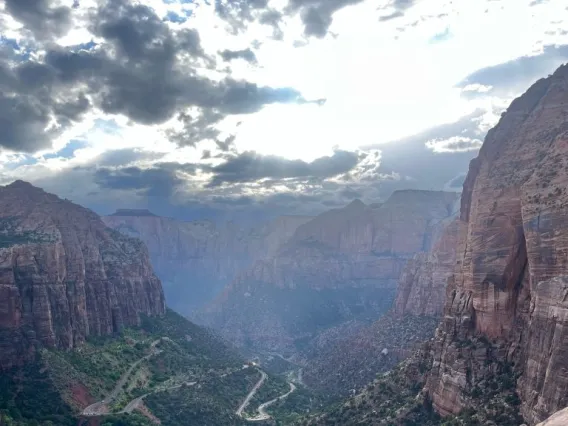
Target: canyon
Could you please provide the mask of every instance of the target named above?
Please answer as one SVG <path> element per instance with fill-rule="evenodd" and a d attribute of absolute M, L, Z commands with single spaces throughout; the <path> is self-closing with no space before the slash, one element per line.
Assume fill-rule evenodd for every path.
<path fill-rule="evenodd" d="M 218 224 L 208 221 L 200 221 L 186 222 L 165 217 L 156 216 L 147 210 L 122 209 L 111 215 L 102 218 L 106 225 L 126 235 L 141 239 L 148 248 L 153 267 L 163 283 L 168 305 L 183 314 L 190 315 L 209 302 L 241 271 L 246 269 L 257 260 L 273 255 L 281 244 L 291 237 L 298 227 L 313 218 L 309 216 L 281 216 L 256 228 L 248 229 L 231 222 Z"/>
<path fill-rule="evenodd" d="M 387 372 L 400 362 L 408 357 L 423 343 L 433 336 L 444 307 L 447 280 L 451 276 L 455 264 L 458 230 L 457 213 L 460 203 L 455 203 L 451 215 L 437 223 L 432 230 L 432 243 L 429 249 L 416 254 L 407 261 L 398 280 L 393 307 L 381 318 L 369 325 L 352 321 L 342 327 L 323 333 L 303 352 L 307 361 L 304 371 L 304 379 L 311 388 L 317 389 L 333 397 L 346 395 L 350 392 L 363 388 L 379 374 Z"/>
<path fill-rule="evenodd" d="M 95 382 L 87 380 L 82 357 L 69 356 L 102 347 L 91 342 L 96 337 L 120 336 L 120 342 L 143 361 L 153 359 L 152 342 L 166 342 L 158 349 L 173 358 L 174 388 L 185 384 L 204 379 L 216 367 L 216 380 L 237 373 L 241 395 L 247 397 L 259 374 L 246 372 L 241 359 L 208 332 L 165 309 L 166 300 L 186 315 L 192 315 L 222 334 L 225 339 L 252 353 L 271 354 L 302 369 L 303 381 L 329 399 L 353 395 L 348 402 L 308 418 L 309 424 L 376 424 L 422 418 L 425 425 L 439 425 L 442 418 L 518 425 L 521 419 L 530 425 L 562 423 L 568 403 L 568 158 L 568 66 L 563 66 L 515 100 L 488 134 L 477 158 L 472 160 L 461 195 L 449 192 L 408 190 L 395 191 L 383 204 L 366 205 L 359 200 L 316 216 L 284 216 L 251 230 L 232 223 L 184 222 L 157 216 L 146 210 L 121 210 L 102 219 L 91 211 L 19 180 L 0 189 L 0 369 L 8 372 L 33 363 L 38 356 L 64 363 L 86 390 L 82 408 L 93 402 Z M 148 400 L 157 412 L 170 412 L 170 396 L 151 396 Z M 205 351 L 211 361 L 191 377 L 184 373 Z M 157 384 L 164 364 L 158 358 L 154 379 Z M 226 418 L 234 419 L 230 404 L 226 405 Z M 131 359 L 120 352 L 125 369 Z M 165 295 L 158 275 L 166 281 Z M 175 339 L 165 338 L 175 328 Z"/>
<path fill-rule="evenodd" d="M 240 274 L 206 310 L 201 318 L 207 324 L 222 332 L 225 337 L 237 345 L 256 349 L 294 353 L 306 349 L 314 338 L 325 330 L 353 321 L 369 323 L 389 310 L 395 297 L 398 279 L 406 264 L 416 253 L 429 251 L 441 223 L 452 216 L 458 193 L 406 190 L 394 192 L 384 204 L 370 207 L 357 199 L 344 208 L 331 210 L 298 227 L 290 239 L 280 247 L 273 257 L 259 260 L 248 270 Z"/>

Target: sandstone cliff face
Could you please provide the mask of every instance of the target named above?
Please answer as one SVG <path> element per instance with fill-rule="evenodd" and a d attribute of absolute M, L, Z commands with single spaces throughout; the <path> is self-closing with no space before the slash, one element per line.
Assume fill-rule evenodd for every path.
<path fill-rule="evenodd" d="M 0 368 L 6 368 L 26 360 L 33 354 L 33 346 L 38 343 L 49 347 L 70 348 L 84 341 L 87 336 L 109 334 L 125 326 L 139 324 L 140 314 L 159 315 L 165 313 L 165 303 L 160 282 L 153 273 L 145 247 L 140 241 L 125 237 L 107 228 L 95 213 L 21 181 L 0 188 Z"/>
<path fill-rule="evenodd" d="M 417 252 L 428 250 L 431 244 L 433 232 L 437 225 L 451 214 L 453 204 L 459 195 L 455 193 L 420 191 L 400 191 L 393 194 L 387 202 L 374 209 L 357 200 L 342 209 L 331 210 L 300 226 L 289 241 L 280 248 L 274 257 L 257 261 L 248 271 L 239 275 L 217 300 L 207 309 L 206 320 L 236 343 L 280 350 L 297 348 L 298 340 L 308 340 L 320 330 L 359 317 L 371 320 L 388 310 L 393 300 L 398 278 L 407 260 Z"/>
<path fill-rule="evenodd" d="M 551 416 L 546 420 L 545 421 L 538 424 L 537 426 L 564 426 L 568 424 L 568 408 L 566 408 L 562 410 L 557 412 Z"/>
<path fill-rule="evenodd" d="M 283 216 L 257 229 L 245 230 L 234 224 L 216 225 L 209 221 L 191 222 L 184 222 L 169 218 L 156 216 L 144 210 L 120 210 L 116 214 L 102 218 L 108 226 L 127 235 L 139 238 L 147 245 L 154 268 L 163 282 L 169 305 L 183 313 L 190 313 L 210 300 L 241 271 L 247 269 L 255 260 L 273 255 L 279 246 L 292 236 L 297 227 L 309 221 L 312 217 L 300 216 Z"/>
<path fill-rule="evenodd" d="M 487 357 L 487 350 L 476 353 L 462 345 L 473 335 L 482 336 L 492 341 L 494 355 L 503 362 L 514 363 L 518 375 L 517 389 L 522 401 L 522 412 L 528 422 L 534 424 L 568 404 L 568 337 L 566 333 L 566 280 L 568 261 L 568 196 L 566 189 L 568 178 L 568 67 L 561 67 L 552 77 L 538 81 L 521 97 L 513 102 L 496 127 L 489 132 L 477 158 L 471 162 L 469 173 L 464 184 L 459 228 L 463 229 L 458 246 L 457 268 L 449 281 L 444 319 L 437 332 L 433 370 L 426 387 L 430 393 L 436 410 L 443 414 L 455 413 L 468 404 L 467 392 L 481 373 L 474 368 Z"/>
<path fill-rule="evenodd" d="M 453 217 L 445 220 L 438 226 L 440 234 L 435 237 L 435 241 L 430 251 L 417 254 L 407 262 L 399 279 L 394 311 L 398 316 L 409 315 L 421 315 L 438 316 L 442 314 L 444 305 L 447 281 L 454 271 L 456 258 L 459 222 Z"/>

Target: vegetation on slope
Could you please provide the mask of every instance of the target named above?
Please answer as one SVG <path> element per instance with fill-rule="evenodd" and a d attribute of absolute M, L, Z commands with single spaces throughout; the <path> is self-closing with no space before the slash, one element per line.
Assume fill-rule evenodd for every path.
<path fill-rule="evenodd" d="M 346 332 L 343 336 L 336 336 L 327 344 L 323 344 L 306 352 L 309 361 L 304 371 L 304 379 L 309 386 L 331 399 L 339 397 L 345 397 L 354 390 L 358 391 L 375 378 L 376 374 L 388 371 L 419 347 L 422 343 L 432 337 L 439 321 L 437 317 L 415 316 L 407 316 L 400 318 L 387 314 L 369 326 L 363 327 L 353 333 Z"/>
<path fill-rule="evenodd" d="M 52 242 L 55 240 L 48 235 L 35 231 L 19 229 L 18 218 L 14 217 L 2 217 L 0 220 L 0 249 L 10 247 L 14 245 L 22 244 Z"/>
<path fill-rule="evenodd" d="M 176 426 L 184 424 L 191 424 L 207 426 L 238 425 L 246 423 L 235 414 L 236 409 L 261 376 L 255 368 L 245 368 L 225 376 L 206 378 L 194 386 L 185 386 L 178 390 L 157 393 L 149 396 L 145 402 L 154 415 L 159 418 L 163 426 Z"/>
<path fill-rule="evenodd" d="M 286 393 L 291 389 L 288 383 L 283 377 L 273 376 L 275 377 L 268 377 L 252 398 L 245 410 L 245 415 L 248 416 L 253 417 L 257 415 L 257 411 L 260 405 L 268 401 L 270 401 Z"/>
<path fill-rule="evenodd" d="M 429 370 L 432 364 L 432 353 L 429 342 L 425 344 L 413 356 L 371 383 L 361 392 L 344 402 L 330 406 L 318 413 L 298 420 L 296 424 L 313 426 L 352 425 L 450 426 L 481 426 L 485 425 L 516 426 L 524 422 L 519 413 L 520 401 L 515 391 L 516 375 L 509 364 L 491 355 L 492 344 L 483 338 L 471 338 L 461 344 L 471 345 L 489 354 L 484 363 L 484 367 L 476 378 L 468 377 L 469 394 L 467 398 L 467 407 L 459 415 L 441 418 L 433 410 L 428 397 L 422 391 Z"/>
<path fill-rule="evenodd" d="M 0 417 L 5 424 L 15 426 L 49 425 L 76 426 L 82 409 L 113 394 L 108 407 L 110 414 L 102 417 L 103 425 L 123 425 L 136 426 L 145 424 L 145 418 L 139 414 L 118 414 L 127 404 L 142 395 L 147 395 L 145 399 L 163 417 L 162 424 L 181 424 L 167 411 L 171 404 L 175 404 L 177 415 L 195 419 L 198 424 L 236 425 L 234 412 L 260 376 L 256 369 L 243 369 L 243 360 L 220 340 L 206 330 L 191 323 L 172 311 L 168 311 L 164 318 L 144 318 L 141 327 L 124 330 L 118 335 L 92 339 L 73 351 L 40 350 L 36 362 L 20 368 L 15 368 L 0 375 Z"/>

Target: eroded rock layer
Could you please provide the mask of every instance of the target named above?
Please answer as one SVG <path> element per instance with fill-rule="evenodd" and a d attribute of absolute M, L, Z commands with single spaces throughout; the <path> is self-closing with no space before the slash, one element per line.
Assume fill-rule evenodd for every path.
<path fill-rule="evenodd" d="M 420 315 L 437 316 L 441 315 L 444 305 L 447 281 L 454 271 L 456 258 L 459 223 L 454 217 L 445 220 L 439 225 L 440 231 L 430 251 L 418 253 L 406 263 L 398 282 L 397 295 L 395 302 L 394 311 L 398 316 L 409 315 Z"/>
<path fill-rule="evenodd" d="M 454 193 L 423 191 L 398 191 L 393 194 L 388 201 L 374 209 L 357 200 L 344 208 L 329 211 L 300 226 L 288 242 L 271 258 L 258 261 L 247 272 L 240 274 L 207 311 L 206 320 L 239 345 L 247 345 L 274 350 L 293 350 L 302 346 L 321 330 L 354 319 L 373 320 L 389 309 L 396 291 L 397 281 L 406 262 L 417 252 L 429 250 L 434 232 L 439 223 L 451 215 L 452 207 L 459 194 Z"/>
<path fill-rule="evenodd" d="M 110 227 L 127 235 L 139 238 L 147 245 L 153 265 L 157 274 L 163 281 L 168 304 L 180 312 L 189 314 L 210 300 L 241 271 L 250 266 L 254 261 L 274 254 L 279 246 L 292 236 L 297 228 L 312 218 L 307 216 L 283 216 L 254 230 L 245 230 L 232 223 L 218 225 L 207 221 L 185 222 L 154 215 L 146 210 L 119 210 L 114 214 L 103 218 L 104 222 Z"/>
<path fill-rule="evenodd" d="M 126 237 L 106 227 L 95 213 L 21 181 L 0 188 L 0 369 L 21 363 L 31 357 L 36 343 L 50 347 L 71 348 L 84 341 L 87 336 L 111 334 L 125 326 L 139 324 L 140 314 L 161 315 L 166 311 L 161 284 L 153 272 L 145 246 L 138 240 Z"/>
<path fill-rule="evenodd" d="M 477 158 L 473 160 L 463 190 L 459 228 L 463 228 L 458 246 L 456 270 L 449 280 L 444 317 L 436 335 L 433 369 L 426 387 L 432 398 L 435 409 L 442 414 L 456 413 L 468 405 L 467 392 L 480 377 L 474 366 L 484 361 L 485 352 L 473 353 L 466 343 L 472 335 L 482 336 L 492 342 L 499 359 L 512 365 L 520 376 L 516 386 L 522 402 L 522 412 L 528 422 L 534 424 L 568 404 L 568 334 L 564 331 L 568 325 L 566 298 L 566 277 L 568 269 L 568 192 L 568 67 L 563 66 L 550 77 L 538 81 L 522 96 L 513 102 L 494 129 L 489 132 Z"/>

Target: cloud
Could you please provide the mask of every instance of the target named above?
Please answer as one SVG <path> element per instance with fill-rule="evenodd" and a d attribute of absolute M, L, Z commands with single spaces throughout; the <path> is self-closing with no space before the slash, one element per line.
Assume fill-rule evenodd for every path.
<path fill-rule="evenodd" d="M 184 183 L 184 178 L 177 173 L 181 170 L 190 174 L 195 174 L 195 169 L 192 165 L 187 166 L 177 163 L 159 163 L 155 167 L 147 168 L 136 167 L 110 168 L 105 167 L 97 169 L 94 174 L 94 181 L 101 189 L 128 190 L 134 190 L 138 195 L 145 196 L 169 197 L 174 193 L 176 189 Z"/>
<path fill-rule="evenodd" d="M 282 11 L 269 7 L 267 0 L 215 0 L 217 14 L 229 24 L 234 33 L 242 32 L 247 28 L 247 24 L 254 21 L 270 26 L 274 29 L 273 38 L 281 39 L 283 35 L 281 25 L 284 18 L 299 14 L 304 27 L 304 35 L 323 39 L 327 33 L 333 21 L 333 14 L 346 7 L 361 3 L 365 0 L 288 0 L 287 4 Z M 396 4 L 405 0 L 395 0 Z"/>
<path fill-rule="evenodd" d="M 223 163 L 210 169 L 213 177 L 208 186 L 215 187 L 227 183 L 241 183 L 252 182 L 268 178 L 275 179 L 315 178 L 322 179 L 333 177 L 350 171 L 358 164 L 359 158 L 356 153 L 344 151 L 335 151 L 333 155 L 319 158 L 310 163 L 299 160 L 290 160 L 275 156 L 264 156 L 248 151 L 228 159 Z"/>
<path fill-rule="evenodd" d="M 124 0 L 108 2 L 90 12 L 88 29 L 101 40 L 89 49 L 66 48 L 50 44 L 41 60 L 28 58 L 24 61 L 14 61 L 6 55 L 4 48 L 0 53 L 0 147 L 18 151 L 32 152 L 50 146 L 52 140 L 74 124 L 82 120 L 84 113 L 95 110 L 108 114 L 124 115 L 134 122 L 146 125 L 159 125 L 193 107 L 201 110 L 203 119 L 196 124 L 195 134 L 215 132 L 211 127 L 227 115 L 255 113 L 265 105 L 276 103 L 307 103 L 298 91 L 291 88 L 275 88 L 226 77 L 215 80 L 199 75 L 197 69 L 213 67 L 215 61 L 204 53 L 198 32 L 192 29 L 173 30 L 149 7 Z M 196 144 L 196 139 L 187 131 L 174 139 L 182 145 Z M 36 6 L 44 3 L 33 1 Z"/>
<path fill-rule="evenodd" d="M 71 17 L 71 8 L 64 6 L 51 7 L 51 0 L 5 0 L 5 7 L 7 12 L 16 20 L 23 24 L 27 30 L 31 31 L 37 40 L 51 39 L 66 34 L 71 27 L 72 22 Z"/>
<path fill-rule="evenodd" d="M 415 4 L 417 0 L 390 0 L 390 2 L 385 6 L 381 9 L 386 9 L 392 11 L 386 15 L 380 17 L 379 20 L 382 21 L 387 21 L 404 16 L 405 12 Z"/>
<path fill-rule="evenodd" d="M 386 143 L 366 147 L 362 149 L 375 149 L 380 151 L 381 158 L 379 172 L 384 175 L 394 173 L 398 175 L 400 179 L 383 180 L 380 192 L 382 196 L 387 195 L 394 190 L 411 188 L 428 190 L 433 189 L 438 190 L 444 188 L 449 181 L 468 170 L 469 162 L 476 157 L 480 143 L 484 138 L 489 128 L 494 125 L 500 114 L 501 110 L 489 111 L 479 109 L 453 122 L 434 127 L 403 139 Z M 436 150 L 426 144 L 430 141 L 438 141 L 442 149 Z M 458 142 L 464 139 L 471 142 Z"/>
<path fill-rule="evenodd" d="M 462 89 L 462 95 L 469 98 L 483 96 L 514 97 L 521 93 L 535 81 L 552 73 L 563 63 L 568 61 L 568 45 L 555 46 L 549 45 L 544 47 L 541 53 L 529 56 L 524 56 L 499 64 L 480 69 L 470 74 L 456 86 Z M 484 90 L 474 90 L 480 87 Z"/>
<path fill-rule="evenodd" d="M 249 48 L 241 50 L 224 50 L 220 52 L 220 56 L 222 57 L 224 61 L 231 61 L 235 59 L 242 59 L 249 63 L 253 64 L 257 63 L 257 59 L 255 53 Z"/>
<path fill-rule="evenodd" d="M 166 135 L 170 141 L 174 142 L 179 146 L 190 146 L 194 147 L 200 142 L 204 140 L 212 140 L 217 141 L 221 133 L 215 126 L 224 119 L 226 115 L 210 110 L 202 110 L 195 115 L 191 115 L 185 111 L 178 114 L 178 121 L 182 125 L 180 130 L 170 129 L 166 130 Z"/>
<path fill-rule="evenodd" d="M 164 156 L 164 154 L 153 152 L 145 151 L 138 149 L 125 148 L 123 149 L 112 150 L 104 152 L 95 158 L 93 162 L 100 167 L 123 167 L 130 164 L 142 161 L 156 160 Z"/>
<path fill-rule="evenodd" d="M 318 38 L 322 38 L 326 35 L 333 20 L 334 13 L 348 6 L 354 5 L 362 2 L 364 0 L 290 0 L 287 9 L 288 13 L 293 12 L 299 12 L 304 26 L 304 34 L 307 36 L 313 36 Z"/>
<path fill-rule="evenodd" d="M 482 145 L 483 141 L 479 139 L 473 139 L 469 137 L 458 136 L 454 136 L 447 139 L 436 139 L 430 140 L 426 142 L 426 146 L 431 149 L 435 152 L 459 152 L 476 151 L 480 149 Z"/>
<path fill-rule="evenodd" d="M 259 18 L 262 13 L 267 10 L 268 4 L 268 0 L 215 0 L 215 10 L 218 16 L 227 22 L 234 33 L 240 32 L 246 30 L 246 24 Z"/>

